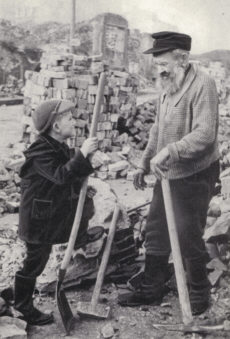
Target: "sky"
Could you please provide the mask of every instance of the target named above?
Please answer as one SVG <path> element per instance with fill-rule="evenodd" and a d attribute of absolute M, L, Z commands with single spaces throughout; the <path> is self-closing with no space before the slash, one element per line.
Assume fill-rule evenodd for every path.
<path fill-rule="evenodd" d="M 230 0 L 83 0 L 76 0 L 76 21 L 88 20 L 92 18 L 96 15 L 105 12 L 110 12 L 124 16 L 127 20 L 131 29 L 136 28 L 143 32 L 151 33 L 164 30 L 174 30 L 179 32 L 186 33 L 192 36 L 192 48 L 191 53 L 202 53 L 217 49 L 230 49 Z M 23 16 L 26 11 L 30 14 L 29 9 L 32 8 L 35 16 L 35 22 L 39 23 L 47 21 L 58 21 L 68 23 L 71 17 L 71 4 L 72 0 L 0 0 L 0 18 L 11 19 L 17 10 Z"/>

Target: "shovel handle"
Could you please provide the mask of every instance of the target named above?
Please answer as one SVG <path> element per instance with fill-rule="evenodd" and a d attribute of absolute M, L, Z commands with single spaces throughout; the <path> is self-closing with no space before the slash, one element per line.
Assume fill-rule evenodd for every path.
<path fill-rule="evenodd" d="M 87 189 L 88 181 L 88 176 L 84 181 L 81 188 L 79 199 L 75 216 L 74 221 L 69 240 L 68 244 L 63 260 L 61 264 L 61 269 L 64 270 L 66 269 L 69 263 L 74 246 L 75 242 L 78 232 L 82 216 Z M 90 137 L 92 137 L 96 136 L 97 126 L 98 120 L 100 113 L 102 101 L 104 93 L 104 89 L 106 76 L 104 72 L 100 74 L 100 75 L 97 94 L 94 109 L 92 122 L 90 130 Z"/>
<path fill-rule="evenodd" d="M 117 221 L 119 216 L 120 208 L 118 204 L 116 204 L 113 215 L 106 243 L 101 262 L 98 273 L 91 301 L 92 310 L 95 310 L 98 302 L 102 286 L 104 279 L 104 277 L 108 262 L 112 244 L 114 238 L 116 227 Z"/>
<path fill-rule="evenodd" d="M 162 188 L 165 207 L 167 223 L 168 225 L 169 236 L 170 240 L 175 271 L 176 279 L 178 290 L 179 298 L 182 314 L 183 319 L 183 323 L 186 325 L 190 324 L 193 320 L 190 303 L 188 291 L 186 283 L 185 274 L 182 259 L 180 247 L 179 243 L 173 206 L 169 181 L 165 179 L 162 179 Z"/>

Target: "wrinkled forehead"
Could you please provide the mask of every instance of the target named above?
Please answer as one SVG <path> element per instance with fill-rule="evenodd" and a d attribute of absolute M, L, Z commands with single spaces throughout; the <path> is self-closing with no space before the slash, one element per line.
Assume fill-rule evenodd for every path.
<path fill-rule="evenodd" d="M 154 64 L 158 66 L 158 65 L 160 66 L 164 66 L 169 64 L 175 61 L 173 54 L 171 52 L 167 52 L 169 53 L 166 53 L 156 56 L 153 57 Z"/>

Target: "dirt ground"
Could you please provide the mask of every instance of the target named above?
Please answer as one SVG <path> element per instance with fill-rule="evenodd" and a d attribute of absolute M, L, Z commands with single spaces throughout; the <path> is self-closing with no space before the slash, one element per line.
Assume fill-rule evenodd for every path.
<path fill-rule="evenodd" d="M 163 329 L 156 329 L 153 325 L 158 323 L 171 324 L 181 324 L 182 320 L 178 298 L 175 291 L 171 291 L 164 299 L 162 305 L 158 306 L 145 306 L 133 308 L 122 308 L 117 303 L 118 292 L 122 292 L 124 286 L 120 286 L 120 290 L 113 284 L 107 284 L 103 287 L 101 303 L 105 306 L 111 306 L 111 313 L 109 318 L 105 320 L 82 320 L 76 319 L 75 326 L 69 338 L 65 333 L 55 300 L 55 296 L 37 296 L 35 302 L 41 310 L 46 311 L 51 310 L 54 314 L 55 320 L 54 324 L 41 327 L 32 327 L 28 328 L 28 338 L 33 339 L 37 339 L 44 338 L 49 339 L 67 337 L 65 338 L 84 339 L 103 339 L 102 330 L 105 325 L 111 325 L 114 332 L 113 338 L 126 339 L 159 339 L 204 338 L 204 336 L 194 335 L 189 334 L 185 335 L 179 331 L 175 332 L 170 332 Z M 21 137 L 21 127 L 20 123 L 22 106 L 12 106 L 10 107 L 0 107 L 0 124 L 1 128 L 0 139 L 0 153 L 1 157 L 7 155 L 11 150 L 6 146 L 10 143 L 14 143 L 19 141 Z M 110 181 L 112 187 L 118 195 L 121 201 L 128 209 L 146 201 L 150 199 L 153 191 L 150 187 L 145 191 L 136 191 L 133 187 L 132 182 L 121 179 L 114 181 Z M 72 311 L 76 316 L 77 304 L 78 301 L 83 301 L 90 300 L 92 294 L 93 286 L 87 289 L 78 289 L 65 292 L 71 306 Z M 216 338 L 229 338 L 224 332 L 212 335 L 208 335 L 205 337 L 209 339 Z M 197 321 L 207 320 L 211 315 L 205 314 L 195 319 Z M 215 303 L 213 298 L 213 304 Z"/>

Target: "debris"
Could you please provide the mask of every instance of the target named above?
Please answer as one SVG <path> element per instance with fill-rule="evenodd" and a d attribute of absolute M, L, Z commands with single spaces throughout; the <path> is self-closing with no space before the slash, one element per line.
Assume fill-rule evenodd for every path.
<path fill-rule="evenodd" d="M 27 337 L 26 329 L 27 323 L 24 321 L 17 318 L 7 317 L 9 316 L 2 316 L 4 317 L 0 317 L 0 338 L 3 339 L 26 339 Z"/>
<path fill-rule="evenodd" d="M 114 333 L 114 329 L 112 325 L 110 324 L 112 323 L 110 323 L 106 324 L 106 325 L 102 327 L 101 332 L 103 336 L 103 338 L 107 339 L 112 338 L 115 332 Z"/>

